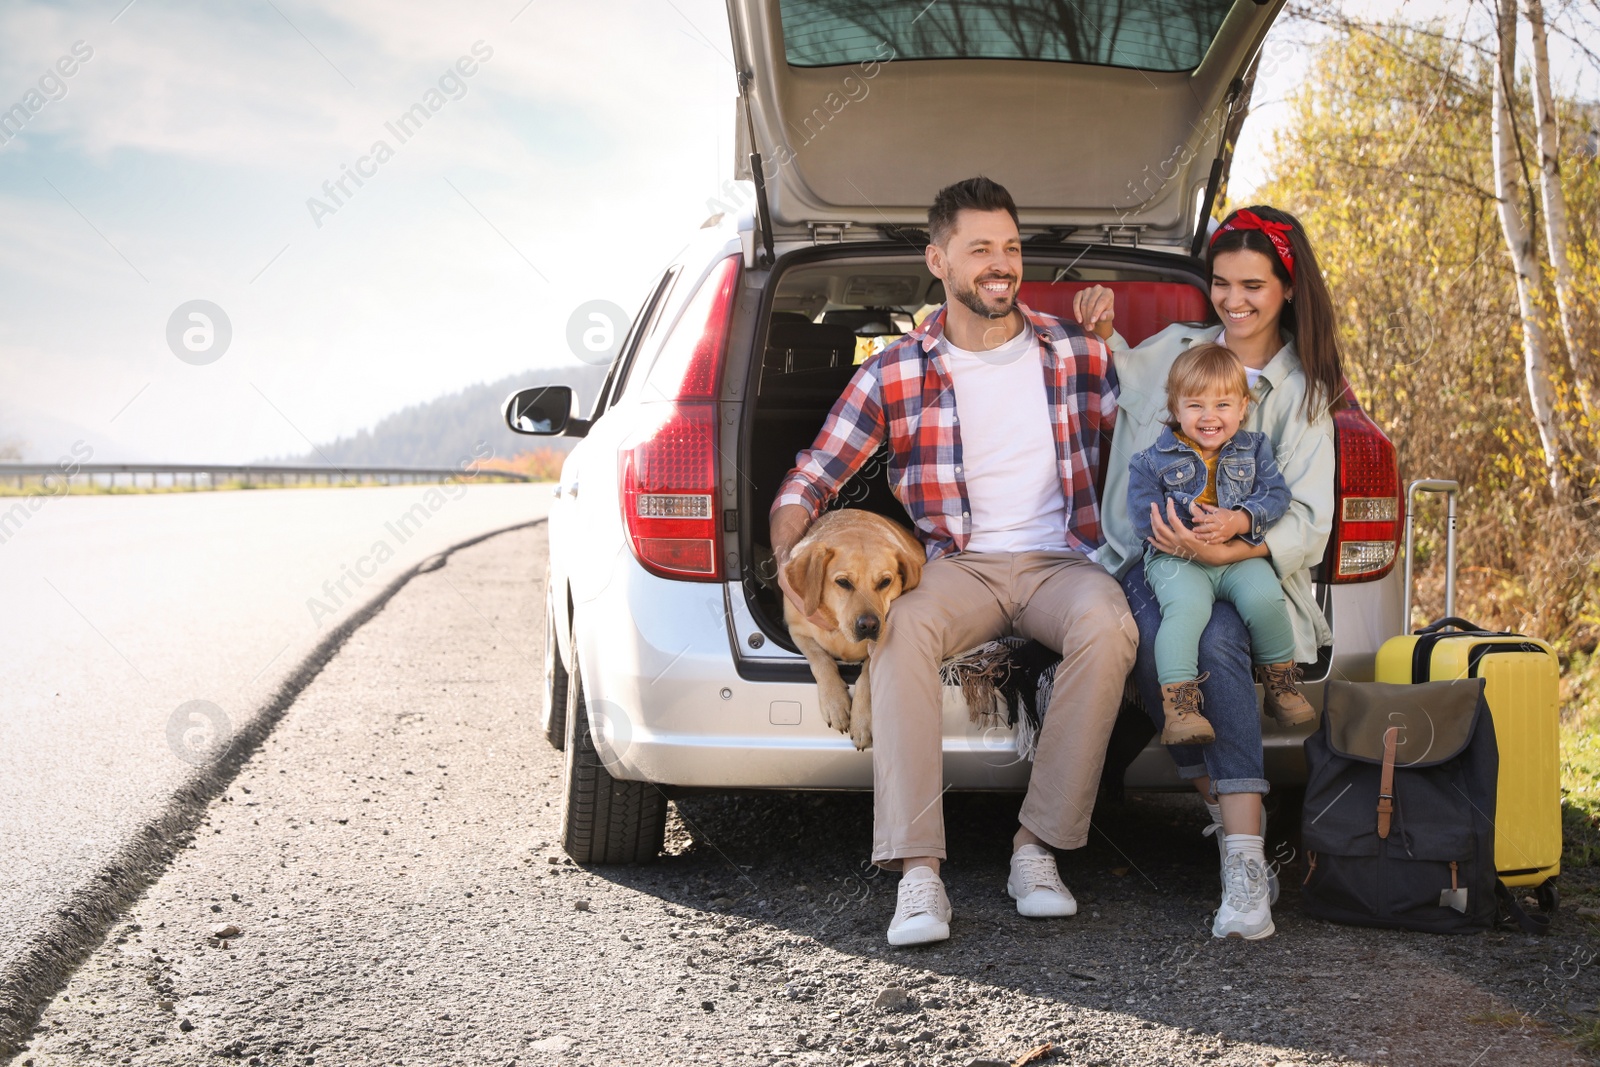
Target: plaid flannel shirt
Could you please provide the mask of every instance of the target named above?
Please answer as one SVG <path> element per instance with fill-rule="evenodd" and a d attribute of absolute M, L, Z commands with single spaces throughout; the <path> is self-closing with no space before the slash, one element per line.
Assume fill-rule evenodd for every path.
<path fill-rule="evenodd" d="M 942 343 L 946 309 L 941 307 L 910 333 L 862 364 L 829 414 L 812 447 L 797 454 L 795 465 L 781 485 L 771 511 L 790 503 L 806 507 L 813 520 L 887 438 L 890 488 L 910 515 L 929 560 L 963 550 L 971 535 L 971 507 L 964 475 L 955 395 Z M 1103 542 L 1096 476 L 1108 451 L 1117 411 L 1117 383 L 1108 348 L 1079 327 L 1017 305 L 1038 342 L 1062 491 L 1067 509 L 1065 545 L 1092 557 Z"/>

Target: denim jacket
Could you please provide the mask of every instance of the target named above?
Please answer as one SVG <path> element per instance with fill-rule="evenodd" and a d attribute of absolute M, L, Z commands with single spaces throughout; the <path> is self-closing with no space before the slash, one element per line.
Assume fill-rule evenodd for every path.
<path fill-rule="evenodd" d="M 1224 509 L 1241 509 L 1249 514 L 1252 528 L 1241 537 L 1252 544 L 1261 544 L 1266 530 L 1286 513 L 1292 496 L 1277 465 L 1269 439 L 1261 433 L 1241 429 L 1218 450 L 1216 480 L 1218 506 Z M 1178 438 L 1171 426 L 1165 426 L 1155 444 L 1133 456 L 1130 466 L 1127 505 L 1136 536 L 1143 542 L 1151 536 L 1150 504 L 1155 503 L 1164 516 L 1169 497 L 1186 525 L 1193 526 L 1190 506 L 1207 486 L 1207 469 L 1198 451 Z"/>

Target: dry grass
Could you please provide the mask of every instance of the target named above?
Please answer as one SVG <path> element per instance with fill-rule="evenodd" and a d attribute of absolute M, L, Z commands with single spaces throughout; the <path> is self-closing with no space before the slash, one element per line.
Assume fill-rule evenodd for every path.
<path fill-rule="evenodd" d="M 568 453 L 552 448 L 545 447 L 526 451 L 510 457 L 497 457 L 478 462 L 480 470 L 501 470 L 525 474 L 537 481 L 559 481 L 561 467 Z"/>
<path fill-rule="evenodd" d="M 1561 762 L 1564 848 L 1563 867 L 1580 868 L 1600 865 L 1600 657 L 1590 652 L 1575 655 L 1563 677 L 1562 691 Z"/>
<path fill-rule="evenodd" d="M 1467 1017 L 1466 1021 L 1471 1024 L 1491 1027 L 1499 1030 L 1510 1031 L 1520 1030 L 1534 1023 L 1530 1016 L 1495 1001 L 1484 1011 Z"/>

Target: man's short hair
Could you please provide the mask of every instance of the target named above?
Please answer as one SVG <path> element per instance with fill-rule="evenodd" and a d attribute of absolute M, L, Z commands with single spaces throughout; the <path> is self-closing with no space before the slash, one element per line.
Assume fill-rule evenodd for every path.
<path fill-rule="evenodd" d="M 1189 348 L 1178 357 L 1170 368 L 1167 386 L 1169 415 L 1174 424 L 1179 420 L 1178 405 L 1185 397 L 1200 397 L 1211 393 L 1241 397 L 1248 404 L 1251 396 L 1247 375 L 1243 365 L 1232 351 L 1219 344 L 1203 343 Z"/>
<path fill-rule="evenodd" d="M 983 176 L 977 176 L 947 186 L 938 192 L 928 212 L 930 241 L 942 247 L 947 243 L 954 229 L 957 215 L 961 210 L 992 211 L 1005 210 L 1020 227 L 1018 214 L 1012 197 L 1003 186 Z"/>

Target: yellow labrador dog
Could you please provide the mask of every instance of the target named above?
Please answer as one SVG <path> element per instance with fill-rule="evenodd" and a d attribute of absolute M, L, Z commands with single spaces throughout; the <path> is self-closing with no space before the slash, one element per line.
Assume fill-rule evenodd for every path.
<path fill-rule="evenodd" d="M 846 509 L 824 513 L 794 548 L 785 569 L 785 579 L 805 603 L 804 615 L 784 597 L 785 620 L 796 645 L 805 657 L 819 686 L 823 719 L 828 726 L 848 734 L 859 750 L 871 746 L 871 712 L 867 661 L 871 643 L 884 631 L 890 602 L 918 585 L 925 556 L 922 546 L 905 528 L 882 516 L 862 510 Z M 852 699 L 834 661 L 863 663 Z M 806 621 L 821 609 L 826 627 Z"/>

